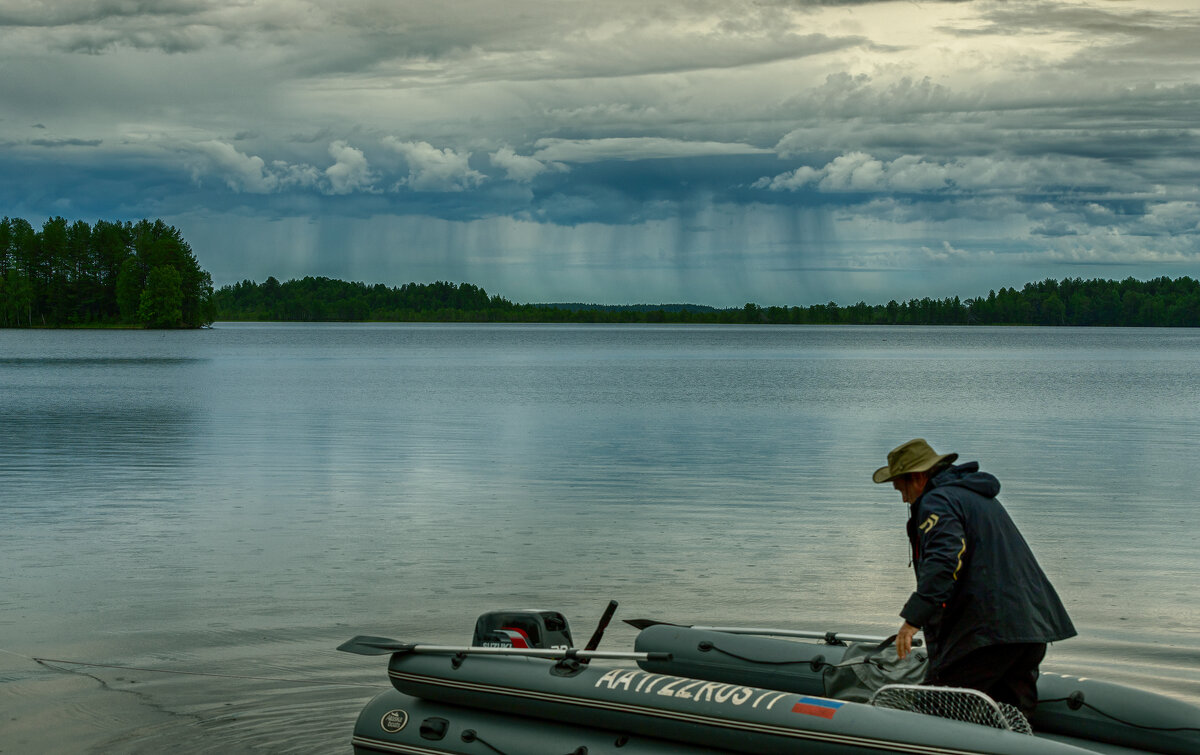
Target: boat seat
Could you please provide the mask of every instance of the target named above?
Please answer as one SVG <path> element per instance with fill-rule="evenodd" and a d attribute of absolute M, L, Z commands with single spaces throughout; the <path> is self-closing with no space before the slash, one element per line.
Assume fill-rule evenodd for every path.
<path fill-rule="evenodd" d="M 1032 729 L 1027 719 L 1015 706 L 997 702 L 985 693 L 973 689 L 902 684 L 884 685 L 876 691 L 869 702 L 873 706 L 909 711 L 977 724 L 1020 733 L 1033 735 Z"/>

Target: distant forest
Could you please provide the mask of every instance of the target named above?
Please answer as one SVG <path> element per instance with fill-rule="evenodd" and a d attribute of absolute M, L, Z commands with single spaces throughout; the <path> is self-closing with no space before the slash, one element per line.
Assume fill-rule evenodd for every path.
<path fill-rule="evenodd" d="M 47 220 L 38 231 L 24 219 L 0 219 L 0 327 L 63 326 L 119 326 L 165 328 L 196 328 L 212 323 L 215 313 L 210 275 L 202 269 L 178 230 L 158 220 L 129 223 L 98 221 L 93 227 L 80 220 L 70 224 L 60 216 Z"/>
<path fill-rule="evenodd" d="M 219 320 L 308 321 L 544 322 L 599 323 L 858 324 L 914 325 L 1041 325 L 1200 327 L 1200 283 L 1190 277 L 1137 280 L 1063 279 L 1026 284 L 1022 289 L 1004 288 L 976 298 L 915 299 L 878 305 L 860 303 L 844 307 L 832 302 L 807 306 L 759 306 L 751 302 L 740 308 L 722 309 L 693 305 L 648 305 L 608 306 L 581 304 L 516 304 L 472 284 L 440 282 L 393 287 L 310 277 L 281 283 L 272 276 L 261 284 L 246 281 L 219 289 L 214 296 Z"/>
<path fill-rule="evenodd" d="M 692 304 L 597 305 L 580 303 L 517 304 L 469 283 L 410 283 L 397 287 L 316 277 L 280 282 L 272 276 L 260 284 L 248 280 L 213 291 L 210 275 L 201 268 L 179 230 L 160 221 L 71 223 L 60 217 L 48 219 L 38 231 L 23 219 L 0 219 L 0 327 L 114 327 L 196 328 L 218 320 L 265 321 L 364 321 L 801 324 L 1163 326 L 1200 327 L 1200 283 L 1190 277 L 1110 280 L 1072 278 L 1025 284 L 1022 289 L 1005 288 L 974 298 L 914 299 L 877 304 L 785 306 L 762 307 L 753 303 L 727 310 Z"/>

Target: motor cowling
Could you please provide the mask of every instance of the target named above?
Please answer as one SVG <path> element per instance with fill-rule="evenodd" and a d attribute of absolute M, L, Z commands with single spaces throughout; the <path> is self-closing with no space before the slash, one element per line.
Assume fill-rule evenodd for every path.
<path fill-rule="evenodd" d="M 491 611 L 478 616 L 472 641 L 472 646 L 512 648 L 532 648 L 553 649 L 573 647 L 573 643 L 567 619 L 560 612 L 544 610 L 525 609 Z"/>

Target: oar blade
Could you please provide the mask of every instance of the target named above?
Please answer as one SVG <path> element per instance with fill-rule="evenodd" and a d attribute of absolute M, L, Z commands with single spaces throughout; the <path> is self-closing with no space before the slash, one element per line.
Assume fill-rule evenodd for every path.
<path fill-rule="evenodd" d="M 687 625 L 679 625 L 668 622 L 649 619 L 625 619 L 624 622 L 629 625 L 639 630 L 645 629 L 651 626 L 662 625 L 687 627 Z"/>
<path fill-rule="evenodd" d="M 414 647 L 414 643 L 405 643 L 389 638 L 361 635 L 355 637 L 339 646 L 336 650 L 355 654 L 372 656 L 411 651 Z"/>

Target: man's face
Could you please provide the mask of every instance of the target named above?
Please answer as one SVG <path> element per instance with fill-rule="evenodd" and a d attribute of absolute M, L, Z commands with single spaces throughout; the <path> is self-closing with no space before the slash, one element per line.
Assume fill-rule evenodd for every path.
<path fill-rule="evenodd" d="M 915 502 L 922 492 L 927 481 L 926 475 L 922 473 L 911 473 L 892 479 L 893 487 L 900 492 L 904 502 L 909 503 Z"/>

